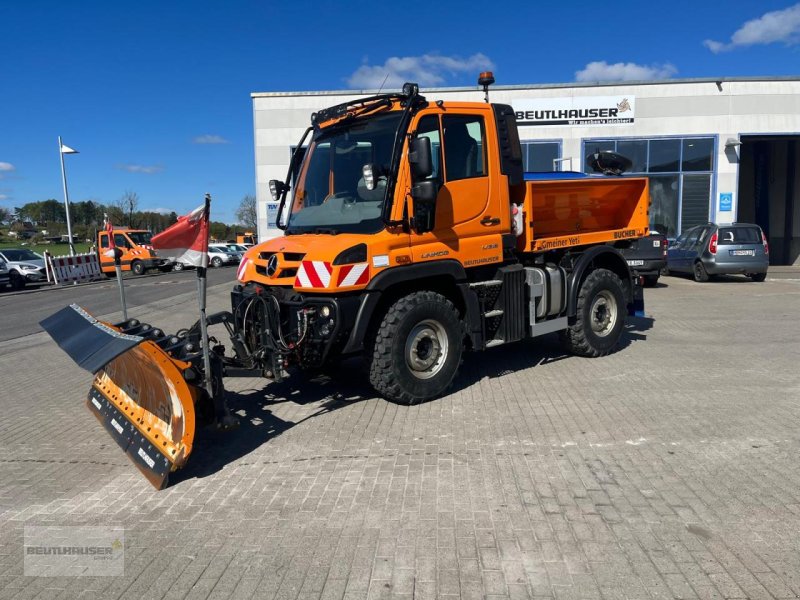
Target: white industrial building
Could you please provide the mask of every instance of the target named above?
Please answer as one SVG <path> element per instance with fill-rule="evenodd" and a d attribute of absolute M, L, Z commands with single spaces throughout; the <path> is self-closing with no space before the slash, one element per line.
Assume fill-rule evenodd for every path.
<path fill-rule="evenodd" d="M 517 113 L 526 171 L 588 170 L 585 157 L 595 150 L 615 150 L 633 160 L 632 174 L 645 174 L 651 178 L 651 225 L 673 237 L 696 224 L 708 222 L 755 222 L 762 226 L 769 238 L 772 263 L 800 265 L 800 78 L 721 78 L 614 83 L 495 86 L 490 87 L 490 101 L 512 105 Z M 376 92 L 372 91 L 338 91 L 253 93 L 254 127 L 259 238 L 263 240 L 281 234 L 274 225 L 278 210 L 269 195 L 268 180 L 286 178 L 291 152 L 310 123 L 311 112 Z M 478 88 L 437 88 L 420 90 L 427 99 L 483 101 L 483 91 Z"/>

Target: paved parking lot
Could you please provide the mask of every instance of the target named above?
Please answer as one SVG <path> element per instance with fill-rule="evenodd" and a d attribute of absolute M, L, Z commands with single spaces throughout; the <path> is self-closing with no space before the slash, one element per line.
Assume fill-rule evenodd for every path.
<path fill-rule="evenodd" d="M 451 395 L 419 407 L 399 407 L 375 398 L 362 382 L 358 364 L 345 364 L 335 377 L 263 387 L 255 380 L 230 381 L 231 403 L 242 418 L 242 428 L 229 434 L 202 434 L 188 468 L 169 489 L 157 493 L 129 463 L 82 404 L 90 380 L 42 333 L 0 343 L 0 598 L 526 598 L 794 598 L 800 596 L 800 280 L 769 280 L 761 285 L 733 279 L 700 285 L 686 279 L 664 278 L 665 285 L 646 293 L 648 319 L 635 320 L 620 353 L 594 360 L 563 356 L 554 337 L 469 356 Z M 22 542 L 25 525 L 100 525 L 125 527 L 125 574 L 121 577 L 24 578 Z M 131 312 L 176 329 L 193 321 L 194 297 L 185 293 Z M 226 308 L 228 285 L 210 289 L 210 309 Z"/>

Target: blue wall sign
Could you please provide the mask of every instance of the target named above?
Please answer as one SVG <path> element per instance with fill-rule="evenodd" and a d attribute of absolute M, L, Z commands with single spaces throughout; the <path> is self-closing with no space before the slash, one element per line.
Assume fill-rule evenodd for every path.
<path fill-rule="evenodd" d="M 719 193 L 719 212 L 728 212 L 732 210 L 733 193 Z"/>

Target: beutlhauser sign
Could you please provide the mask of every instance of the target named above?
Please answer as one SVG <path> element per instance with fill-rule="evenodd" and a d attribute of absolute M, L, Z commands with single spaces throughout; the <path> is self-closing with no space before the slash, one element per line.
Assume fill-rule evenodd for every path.
<path fill-rule="evenodd" d="M 635 115 L 635 96 L 601 96 L 525 99 L 516 100 L 512 102 L 519 126 L 588 126 L 629 125 L 634 123 Z"/>

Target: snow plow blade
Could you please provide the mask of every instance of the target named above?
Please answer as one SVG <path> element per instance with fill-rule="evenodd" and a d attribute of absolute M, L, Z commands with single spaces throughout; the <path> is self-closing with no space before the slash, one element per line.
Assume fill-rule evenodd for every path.
<path fill-rule="evenodd" d="M 42 321 L 41 325 L 64 351 L 80 366 L 95 375 L 86 405 L 136 466 L 157 490 L 166 487 L 170 473 L 184 465 L 191 452 L 195 431 L 195 403 L 203 390 L 187 382 L 187 377 L 197 377 L 192 365 L 171 355 L 169 350 L 179 347 L 185 352 L 187 345 L 182 337 L 164 335 L 161 331 L 132 319 L 116 326 L 99 321 L 74 303 Z"/>

